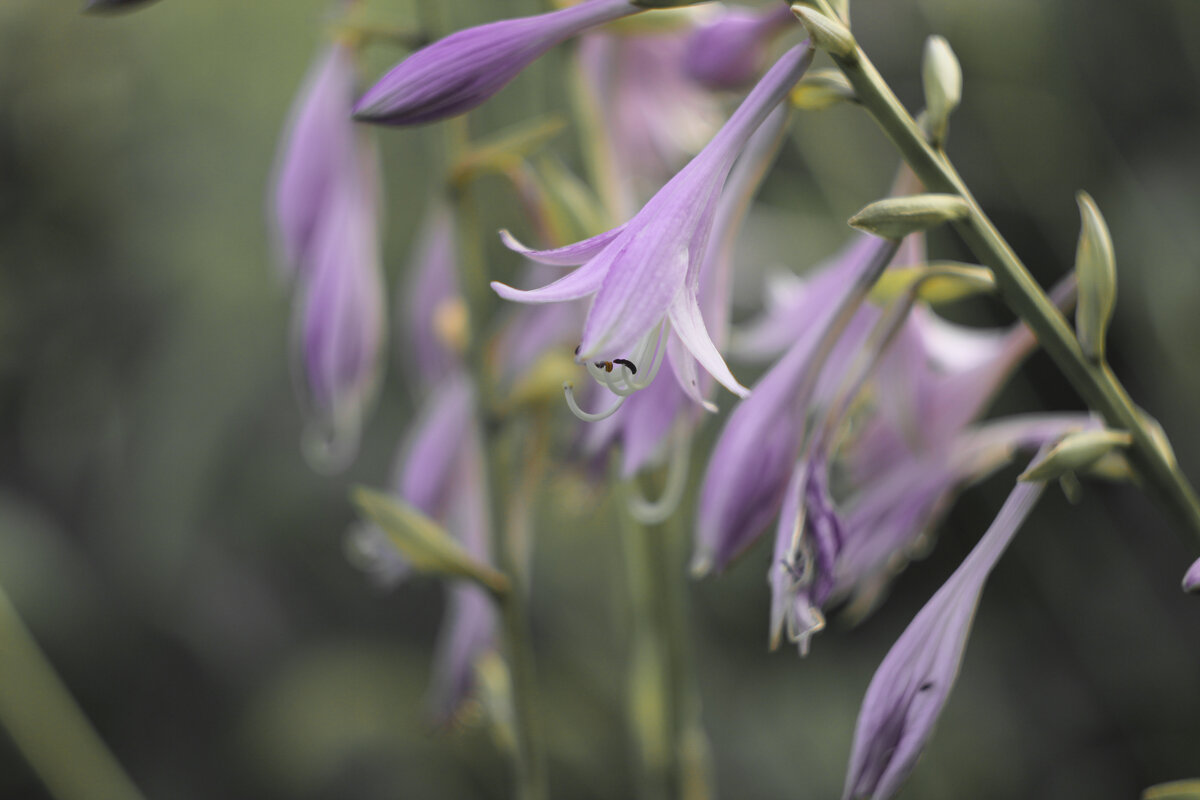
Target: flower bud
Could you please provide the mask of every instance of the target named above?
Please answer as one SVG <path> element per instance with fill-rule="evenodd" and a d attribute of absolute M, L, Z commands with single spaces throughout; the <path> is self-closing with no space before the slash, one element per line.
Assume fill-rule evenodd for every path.
<path fill-rule="evenodd" d="M 1200 593 L 1200 560 L 1195 561 L 1185 575 L 1182 582 L 1182 587 L 1185 592 L 1192 593 Z"/>
<path fill-rule="evenodd" d="M 769 8 L 766 13 L 739 8 L 730 9 L 717 19 L 695 31 L 689 38 L 686 45 L 684 70 L 689 77 L 709 89 L 737 89 L 752 82 L 762 70 L 768 42 L 786 26 L 793 23 L 794 18 L 787 6 L 781 4 Z"/>
<path fill-rule="evenodd" d="M 833 19 L 810 7 L 797 3 L 791 6 L 792 13 L 801 20 L 807 29 L 814 44 L 836 57 L 849 57 L 857 50 L 857 44 L 849 28 L 839 20 Z"/>
<path fill-rule="evenodd" d="M 1132 438 L 1128 432 L 1103 429 L 1086 431 L 1070 434 L 1051 449 L 1044 457 L 1033 464 L 1017 479 L 1021 481 L 1049 481 L 1060 477 L 1069 472 L 1073 472 L 1086 468 L 1117 447 L 1128 447 L 1132 442 Z"/>
<path fill-rule="evenodd" d="M 969 214 L 970 206 L 961 196 L 949 194 L 921 194 L 906 197 L 890 198 L 871 203 L 848 221 L 851 226 L 880 237 L 898 241 L 911 233 L 926 230 L 946 222 L 962 220 Z"/>
<path fill-rule="evenodd" d="M 1087 193 L 1080 191 L 1077 196 L 1081 217 L 1081 231 L 1077 247 L 1075 268 L 1079 284 L 1079 296 L 1076 314 L 1076 331 L 1082 349 L 1089 358 L 1098 361 L 1104 358 L 1105 335 L 1114 311 L 1117 291 L 1113 247 L 1108 228 L 1097 206 Z"/>
<path fill-rule="evenodd" d="M 944 141 L 950 116 L 961 100 L 962 78 L 961 67 L 947 41 L 942 36 L 932 36 L 927 39 L 923 62 L 923 79 L 926 102 L 926 120 L 932 141 L 939 145 Z"/>

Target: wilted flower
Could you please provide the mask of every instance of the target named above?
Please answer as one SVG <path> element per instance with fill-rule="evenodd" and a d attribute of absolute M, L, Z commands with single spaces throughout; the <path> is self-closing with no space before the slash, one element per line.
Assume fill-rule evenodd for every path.
<path fill-rule="evenodd" d="M 506 235 L 508 246 L 541 263 L 582 266 L 565 277 L 540 289 L 523 292 L 499 283 L 491 284 L 502 297 L 520 302 L 545 303 L 574 300 L 595 295 L 584 325 L 578 358 L 589 365 L 606 364 L 603 374 L 591 373 L 621 395 L 647 386 L 656 369 L 652 362 L 661 358 L 662 325 L 668 321 L 674 338 L 717 380 L 740 396 L 747 393 L 730 372 L 704 326 L 698 297 L 700 273 L 719 195 L 735 159 L 753 133 L 806 69 L 813 53 L 807 45 L 797 46 L 782 57 L 707 147 L 655 195 L 629 223 L 573 245 L 548 251 L 532 251 Z M 683 390 L 697 402 L 704 403 L 694 368 L 673 357 L 672 364 Z"/>
<path fill-rule="evenodd" d="M 586 0 L 571 7 L 534 16 L 504 20 L 459 31 L 414 53 L 391 70 L 360 99 L 354 110 L 356 119 L 392 125 L 406 125 L 430 122 L 463 113 L 483 103 L 502 88 L 527 66 L 555 45 L 593 26 L 644 10 L 624 0 Z"/>
<path fill-rule="evenodd" d="M 773 37 L 796 22 L 788 4 L 775 2 L 766 8 L 756 10 L 744 7 L 734 7 L 726 10 L 719 17 L 696 30 L 688 39 L 684 62 L 687 76 L 709 89 L 737 89 L 753 81 L 763 68 L 767 47 Z"/>
<path fill-rule="evenodd" d="M 928 740 L 956 679 L 972 620 L 985 581 L 1044 488 L 1042 483 L 1018 483 L 991 526 L 960 566 L 919 613 L 887 654 L 869 685 L 858 718 L 844 792 L 843 800 L 869 797 L 884 800 L 893 796 L 907 777 Z"/>

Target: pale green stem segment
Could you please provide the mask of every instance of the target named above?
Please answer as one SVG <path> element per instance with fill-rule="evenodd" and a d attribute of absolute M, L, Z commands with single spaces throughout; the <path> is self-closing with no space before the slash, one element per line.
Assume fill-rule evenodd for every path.
<path fill-rule="evenodd" d="M 700 700 L 687 622 L 685 531 L 680 514 L 674 514 L 659 525 L 645 525 L 629 513 L 629 502 L 622 502 L 622 519 L 630 619 L 629 717 L 639 756 L 639 796 L 645 800 L 670 797 L 682 800 L 710 800 L 714 795 L 708 739 L 702 725 Z M 636 479 L 626 486 L 626 501 L 639 498 Z"/>
<path fill-rule="evenodd" d="M 959 194 L 971 206 L 968 217 L 954 226 L 981 263 L 993 271 L 1001 298 L 1029 326 L 1042 346 L 1090 408 L 1101 413 L 1110 427 L 1130 431 L 1134 444 L 1128 455 L 1146 485 L 1189 531 L 1195 543 L 1200 545 L 1200 499 L 1166 448 L 1162 446 L 1151 421 L 1144 415 L 1106 363 L 1093 363 L 1084 353 L 1066 320 L 990 220 L 944 153 L 934 148 L 863 51 L 857 44 L 847 56 L 830 55 L 854 88 L 859 102 L 867 109 L 929 191 Z M 826 0 L 813 3 L 826 15 L 835 13 Z"/>
<path fill-rule="evenodd" d="M 504 476 L 511 472 L 501 439 L 504 427 L 495 410 L 500 407 L 487 360 L 485 328 L 493 303 L 485 265 L 477 208 L 468 182 L 452 191 L 457 212 L 459 255 L 459 282 L 469 309 L 472 334 L 467 357 L 476 389 L 477 411 L 486 461 L 484 468 L 491 512 L 492 552 L 495 566 L 510 579 L 512 588 L 500 602 L 503 643 L 512 683 L 515 736 L 514 771 L 516 800 L 548 800 L 549 795 L 541 717 L 536 699 L 536 682 L 531 634 L 528 617 L 528 577 L 508 514 Z M 467 152 L 466 117 L 452 121 L 452 154 Z"/>
<path fill-rule="evenodd" d="M 74 700 L 20 617 L 4 591 L 0 587 L 0 721 L 55 800 L 142 800 L 143 796 L 106 746 Z"/>

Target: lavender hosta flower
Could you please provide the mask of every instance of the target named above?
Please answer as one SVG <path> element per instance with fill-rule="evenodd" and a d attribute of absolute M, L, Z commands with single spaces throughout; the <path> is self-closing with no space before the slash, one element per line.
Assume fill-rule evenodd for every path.
<path fill-rule="evenodd" d="M 541 263 L 582 266 L 540 290 L 520 291 L 499 283 L 491 284 L 502 297 L 519 302 L 544 303 L 571 301 L 594 296 L 584 325 L 578 358 L 584 363 L 609 362 L 619 374 L 609 384 L 620 394 L 646 385 L 642 379 L 635 380 L 635 369 L 654 374 L 645 356 L 656 357 L 662 325 L 668 323 L 675 338 L 715 379 L 742 397 L 748 391 L 736 381 L 705 328 L 698 298 L 700 274 L 720 192 L 736 158 L 746 142 L 807 68 L 813 54 L 807 44 L 793 48 L 778 61 L 708 146 L 656 194 L 630 222 L 592 238 L 556 250 L 532 251 L 506 235 L 508 246 Z M 671 364 L 685 393 L 703 405 L 698 379 L 674 358 Z"/>
<path fill-rule="evenodd" d="M 789 117 L 789 109 L 780 105 L 754 134 L 734 166 L 717 208 L 700 280 L 699 300 L 704 323 L 718 349 L 722 349 L 728 337 L 734 244 L 755 193 L 777 152 Z M 680 424 L 687 426 L 696 420 L 696 407 L 682 390 L 678 381 L 655 381 L 646 389 L 631 396 L 615 415 L 591 427 L 588 438 L 588 448 L 592 453 L 616 438 L 622 444 L 622 474 L 630 478 L 664 452 L 669 435 Z M 688 361 L 692 359 L 673 336 L 668 347 L 668 358 L 673 365 L 677 360 Z M 702 393 L 707 394 L 709 386 L 702 384 Z"/>
<path fill-rule="evenodd" d="M 793 344 L 755 386 L 752 394 L 733 410 L 712 452 L 700 493 L 693 564 L 695 573 L 719 572 L 761 535 L 779 510 L 804 434 L 805 417 L 809 409 L 799 396 L 803 384 L 828 382 L 824 364 L 840 365 L 829 372 L 838 374 L 868 335 L 878 313 L 871 308 L 854 308 L 865 293 L 862 284 L 894 255 L 894 246 L 881 239 L 872 239 L 870 248 L 845 261 L 819 284 L 812 284 L 811 305 L 804 325 L 798 327 Z M 820 362 L 818 348 L 830 333 L 838 333 L 837 342 L 828 358 Z M 853 313 L 841 331 L 835 330 L 835 322 L 845 313 Z"/>
<path fill-rule="evenodd" d="M 534 16 L 504 20 L 459 31 L 414 53 L 391 70 L 361 97 L 354 109 L 356 119 L 391 125 L 407 125 L 431 122 L 460 114 L 480 105 L 505 86 L 527 66 L 554 46 L 587 29 L 644 10 L 624 0 L 587 0 L 571 7 Z"/>
<path fill-rule="evenodd" d="M 355 132 L 349 114 L 353 98 L 354 70 L 351 52 L 344 45 L 332 44 L 316 61 L 295 101 L 279 147 L 272 182 L 271 213 L 277 247 L 287 276 L 293 279 L 308 275 L 312 268 L 313 252 L 319 228 L 327 216 L 330 202 L 337 194 L 337 185 L 355 168 L 356 148 Z"/>
<path fill-rule="evenodd" d="M 895 795 L 911 771 L 930 736 L 955 681 L 970 630 L 973 615 L 988 576 L 1045 487 L 1040 483 L 1018 483 L 991 526 L 960 566 L 919 613 L 887 654 L 869 685 L 858 718 L 842 800 L 865 798 L 884 800 Z"/>
<path fill-rule="evenodd" d="M 384 289 L 380 262 L 378 220 L 378 193 L 374 182 L 375 168 L 374 151 L 362 145 L 355 170 L 341 177 L 328 204 L 314 239 L 311 271 L 299 293 L 299 341 L 309 407 L 315 418 L 308 439 L 310 455 L 321 468 L 342 469 L 356 453 L 363 419 L 374 399 L 378 384 L 385 329 Z"/>
<path fill-rule="evenodd" d="M 1010 461 L 1016 451 L 1041 447 L 1054 442 L 1070 432 L 1095 427 L 1100 421 L 1087 415 L 1066 413 L 1018 416 L 991 422 L 961 433 L 954 442 L 939 452 L 908 457 L 851 493 L 844 503 L 834 504 L 828 492 L 828 462 L 823 458 L 808 458 L 798 464 L 781 513 L 769 580 L 772 587 L 771 635 L 774 646 L 786 626 L 789 639 L 798 644 L 802 656 L 807 652 L 810 637 L 822 628 L 824 608 L 851 596 L 863 613 L 900 568 L 918 550 L 962 486 L 982 479 Z"/>
<path fill-rule="evenodd" d="M 684 70 L 684 52 L 691 27 L 661 33 L 630 35 L 605 31 L 591 32 L 581 39 L 577 57 L 583 84 L 603 124 L 597 126 L 597 141 L 602 145 L 606 179 L 612 182 L 614 196 L 607 199 L 621 213 L 628 217 L 711 139 L 726 118 L 716 98 L 687 77 Z"/>
<path fill-rule="evenodd" d="M 684 61 L 686 74 L 695 81 L 709 89 L 736 89 L 751 83 L 762 70 L 770 41 L 782 31 L 797 22 L 788 4 L 775 2 L 763 9 L 736 7 L 728 9 L 717 18 L 701 27 L 688 38 Z"/>

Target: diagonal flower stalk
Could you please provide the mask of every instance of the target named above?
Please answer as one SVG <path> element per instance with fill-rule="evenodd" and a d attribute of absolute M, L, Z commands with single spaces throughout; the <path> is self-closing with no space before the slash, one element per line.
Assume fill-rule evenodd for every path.
<path fill-rule="evenodd" d="M 1067 321 L 984 212 L 944 152 L 930 145 L 919 125 L 907 111 L 856 41 L 845 54 L 829 54 L 856 91 L 857 100 L 873 117 L 929 191 L 957 194 L 969 203 L 969 215 L 954 227 L 980 262 L 993 271 L 1002 300 L 1030 327 L 1037 339 L 1087 405 L 1102 414 L 1110 427 L 1128 430 L 1134 438 L 1128 457 L 1153 493 L 1189 531 L 1194 541 L 1200 544 L 1200 499 L 1165 445 L 1155 423 L 1140 410 L 1106 362 L 1087 359 Z M 827 0 L 813 0 L 812 4 L 831 19 L 839 18 Z"/>

